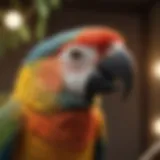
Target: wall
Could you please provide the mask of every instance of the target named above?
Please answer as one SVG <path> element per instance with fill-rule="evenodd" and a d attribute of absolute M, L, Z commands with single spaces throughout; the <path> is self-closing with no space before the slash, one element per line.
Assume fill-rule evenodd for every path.
<path fill-rule="evenodd" d="M 151 125 L 152 121 L 158 117 L 160 118 L 160 99 L 159 101 L 160 93 L 160 85 L 159 78 L 155 78 L 152 72 L 152 67 L 155 62 L 160 62 L 160 3 L 157 3 L 152 10 L 151 15 L 150 13 L 151 27 L 150 44 L 150 69 L 151 67 L 150 74 L 150 87 L 151 91 L 150 106 L 150 123 Z"/>
<path fill-rule="evenodd" d="M 108 120 L 109 141 L 108 150 L 109 150 L 108 155 L 109 160 L 136 160 L 138 156 L 139 152 L 140 142 L 140 117 L 139 102 L 138 79 L 138 74 L 137 72 L 134 89 L 128 100 L 124 102 L 121 101 L 120 92 L 110 96 L 106 96 L 104 104 L 106 108 Z M 50 20 L 49 27 L 49 33 L 51 32 L 53 33 L 62 29 L 66 29 L 72 27 L 81 25 L 94 24 L 102 24 L 107 25 L 116 29 L 122 33 L 125 37 L 128 42 L 128 46 L 130 47 L 134 54 L 137 59 L 138 59 L 140 51 L 140 42 L 139 19 L 135 16 L 124 15 L 116 14 L 108 14 L 96 13 L 96 11 L 93 13 L 87 12 L 71 11 L 69 12 L 63 12 L 55 13 Z M 11 85 L 16 69 L 18 65 L 19 59 L 23 57 L 22 51 L 19 51 L 16 59 L 13 57 L 16 56 L 12 54 L 11 58 L 8 57 L 4 59 L 3 64 L 3 70 L 1 70 L 1 76 L 3 76 L 0 80 L 1 82 L 0 89 L 4 89 Z"/>

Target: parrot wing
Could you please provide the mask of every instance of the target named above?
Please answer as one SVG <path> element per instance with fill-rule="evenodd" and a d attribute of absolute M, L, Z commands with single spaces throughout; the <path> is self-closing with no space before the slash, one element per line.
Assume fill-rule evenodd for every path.
<path fill-rule="evenodd" d="M 18 117 L 18 106 L 14 101 L 10 101 L 0 108 L 0 160 L 10 160 L 11 158 L 11 152 L 13 151 L 14 145 L 16 141 L 16 138 L 18 134 L 20 126 L 20 122 Z"/>
<path fill-rule="evenodd" d="M 94 156 L 94 160 L 103 160 L 107 158 L 106 156 L 107 156 L 106 154 L 107 150 L 107 146 L 108 142 L 107 137 L 108 137 L 106 127 L 107 129 L 106 124 L 107 126 L 105 119 L 105 117 L 101 109 L 99 108 L 101 107 L 97 107 L 98 109 L 98 117 L 99 117 L 98 119 L 99 123 L 98 132 L 95 144 L 95 145 L 94 151 L 95 150 L 94 154 L 95 152 Z M 97 100 L 96 98 L 97 106 L 101 106 L 102 102 L 100 98 L 98 96 Z"/>

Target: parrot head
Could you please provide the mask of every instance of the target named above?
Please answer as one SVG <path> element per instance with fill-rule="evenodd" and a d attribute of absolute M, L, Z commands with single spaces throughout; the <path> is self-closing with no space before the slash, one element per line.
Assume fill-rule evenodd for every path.
<path fill-rule="evenodd" d="M 29 106 L 33 109 L 36 109 L 40 111 L 50 111 L 54 109 L 80 108 L 90 106 L 95 96 L 102 94 L 110 93 L 116 90 L 115 83 L 116 80 L 121 80 L 125 89 L 123 90 L 124 96 L 127 96 L 133 87 L 133 61 L 131 56 L 121 35 L 114 31 L 105 27 L 85 27 L 62 32 L 36 46 L 26 58 L 24 61 L 15 84 L 14 97 L 16 99 L 25 106 Z"/>

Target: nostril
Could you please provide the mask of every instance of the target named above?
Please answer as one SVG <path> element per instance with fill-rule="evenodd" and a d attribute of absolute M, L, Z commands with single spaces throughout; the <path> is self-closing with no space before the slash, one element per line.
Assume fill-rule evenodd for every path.
<path fill-rule="evenodd" d="M 82 55 L 83 56 L 81 51 L 77 50 L 75 50 L 71 52 L 71 57 L 73 60 L 77 60 L 82 59 Z"/>

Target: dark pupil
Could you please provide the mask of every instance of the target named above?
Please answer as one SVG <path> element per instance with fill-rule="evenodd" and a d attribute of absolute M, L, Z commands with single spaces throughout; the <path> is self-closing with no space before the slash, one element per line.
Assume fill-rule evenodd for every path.
<path fill-rule="evenodd" d="M 81 51 L 77 50 L 75 50 L 71 52 L 71 58 L 75 60 L 78 60 L 82 58 L 82 54 Z"/>

